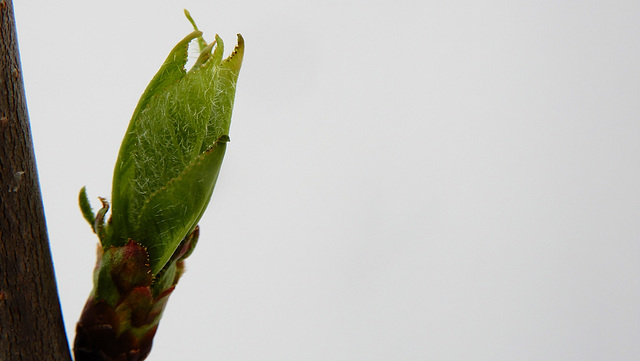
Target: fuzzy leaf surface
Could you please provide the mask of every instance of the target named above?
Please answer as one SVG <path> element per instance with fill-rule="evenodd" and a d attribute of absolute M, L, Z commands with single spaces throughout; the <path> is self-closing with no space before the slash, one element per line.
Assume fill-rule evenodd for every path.
<path fill-rule="evenodd" d="M 237 80 L 243 56 L 244 40 L 238 35 L 238 44 L 230 56 L 223 60 L 223 41 L 216 35 L 215 47 L 211 44 L 204 46 L 195 66 L 187 72 L 184 67 L 187 60 L 188 43 L 195 39 L 202 40 L 201 32 L 196 30 L 176 45 L 143 94 L 134 113 L 120 150 L 114 173 L 112 200 L 112 221 L 108 235 L 103 241 L 104 247 L 123 245 L 128 239 L 132 239 L 148 248 L 151 259 L 151 265 L 154 273 L 162 269 L 182 240 L 194 229 L 209 201 L 221 166 L 228 137 Z"/>

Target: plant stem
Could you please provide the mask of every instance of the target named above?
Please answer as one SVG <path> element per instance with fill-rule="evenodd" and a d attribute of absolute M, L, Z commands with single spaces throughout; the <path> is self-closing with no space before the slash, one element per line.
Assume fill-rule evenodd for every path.
<path fill-rule="evenodd" d="M 46 360 L 71 361 L 60 306 L 49 245 L 28 117 L 20 63 L 12 0 L 0 0 L 0 196 L 0 360 Z"/>

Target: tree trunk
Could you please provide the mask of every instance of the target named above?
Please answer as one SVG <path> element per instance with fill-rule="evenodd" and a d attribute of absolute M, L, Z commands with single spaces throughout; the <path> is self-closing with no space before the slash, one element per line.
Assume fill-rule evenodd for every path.
<path fill-rule="evenodd" d="M 29 360 L 71 360 L 60 307 L 48 240 L 28 118 L 18 48 L 12 0 L 0 0 L 0 207 L 0 361 Z"/>

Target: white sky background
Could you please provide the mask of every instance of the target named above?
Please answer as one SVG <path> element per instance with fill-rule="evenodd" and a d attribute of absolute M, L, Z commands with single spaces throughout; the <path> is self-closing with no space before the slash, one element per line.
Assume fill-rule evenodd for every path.
<path fill-rule="evenodd" d="M 70 337 L 90 289 L 97 240 L 77 209 L 77 193 L 84 184 L 97 207 L 97 196 L 109 196 L 112 172 L 120 142 L 139 96 L 175 43 L 192 30 L 181 9 L 188 8 L 209 40 L 218 31 L 231 51 L 238 31 L 246 38 L 245 60 L 240 76 L 227 155 L 213 199 L 201 223 L 201 239 L 184 276 L 169 302 L 149 360 L 303 360 L 307 361 L 402 360 L 640 360 L 640 141 L 640 1 L 213 1 L 193 0 L 161 5 L 156 1 L 15 1 L 22 62 L 40 178 L 65 321 Z"/>

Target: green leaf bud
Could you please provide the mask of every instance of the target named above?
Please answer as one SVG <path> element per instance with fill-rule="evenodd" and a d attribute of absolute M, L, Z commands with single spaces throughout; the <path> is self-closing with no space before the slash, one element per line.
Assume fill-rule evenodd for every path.
<path fill-rule="evenodd" d="M 105 198 L 99 198 L 103 206 L 94 213 L 84 188 L 80 190 L 79 201 L 82 214 L 99 238 L 98 258 L 94 274 L 94 287 L 77 324 L 74 351 L 76 360 L 142 360 L 148 355 L 164 308 L 184 271 L 184 261 L 196 247 L 199 235 L 198 223 L 210 199 L 220 170 L 227 145 L 237 79 L 243 58 L 244 42 L 238 34 L 238 43 L 231 55 L 223 59 L 224 47 L 219 35 L 211 45 L 205 41 L 190 15 L 184 11 L 195 30 L 175 46 L 142 95 L 134 112 L 121 146 L 114 172 L 111 207 Z M 189 45 L 196 38 L 200 53 L 191 70 L 185 70 Z"/>
<path fill-rule="evenodd" d="M 101 241 L 104 247 L 121 246 L 131 239 L 148 248 L 151 270 L 155 275 L 166 265 L 184 238 L 193 232 L 211 197 L 226 149 L 238 75 L 242 61 L 244 49 L 244 39 L 238 34 L 238 43 L 231 55 L 223 59 L 224 44 L 216 34 L 215 43 L 207 44 L 197 28 L 175 46 L 144 92 L 134 112 L 121 146 L 113 177 L 111 222 Z M 189 72 L 185 69 L 189 43 L 197 38 L 202 52 Z M 91 218 L 81 194 L 84 218 Z"/>

